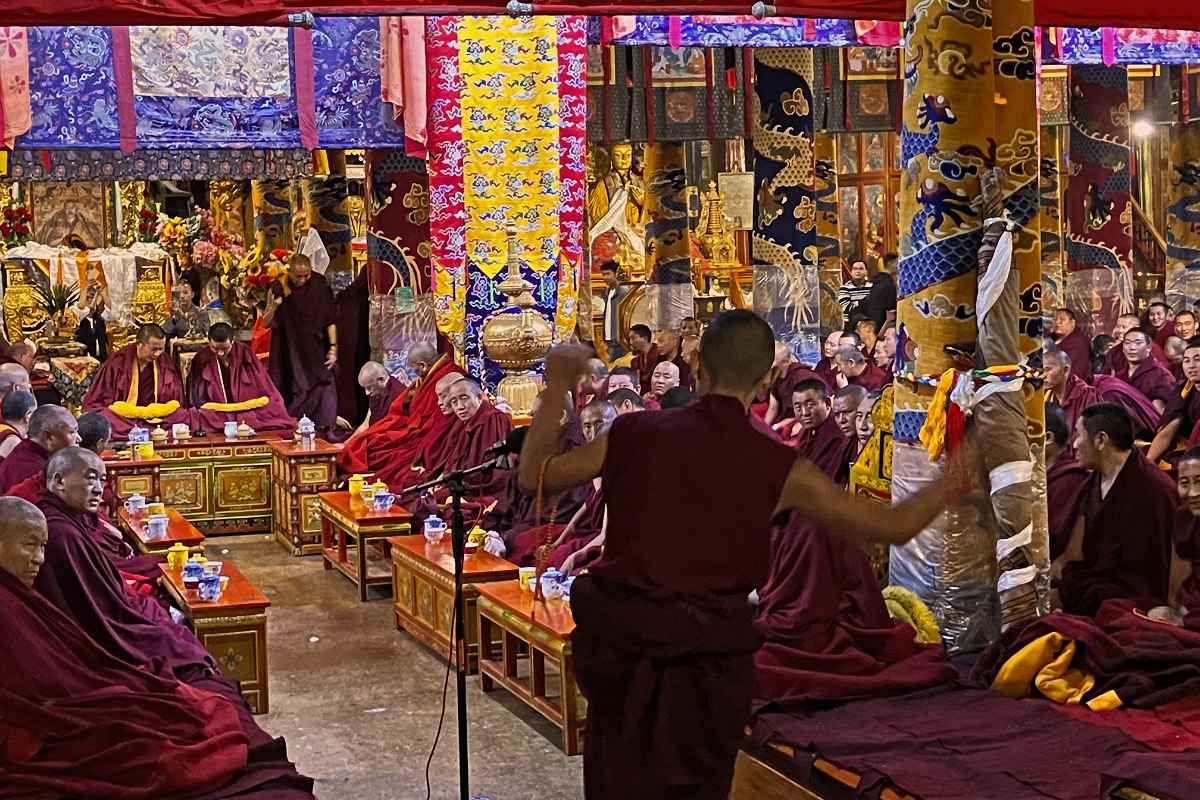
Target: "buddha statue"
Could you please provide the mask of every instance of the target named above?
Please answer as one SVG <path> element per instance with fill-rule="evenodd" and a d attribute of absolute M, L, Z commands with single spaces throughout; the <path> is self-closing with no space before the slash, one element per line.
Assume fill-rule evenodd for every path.
<path fill-rule="evenodd" d="M 587 202 L 590 222 L 589 241 L 594 241 L 608 231 L 615 231 L 619 240 L 620 262 L 636 275 L 643 269 L 645 250 L 644 232 L 645 214 L 645 188 L 641 177 L 633 170 L 634 154 L 633 144 L 620 141 L 610 147 L 607 170 L 601 163 L 604 150 L 597 148 L 591 151 L 593 158 L 589 160 L 589 189 Z"/>

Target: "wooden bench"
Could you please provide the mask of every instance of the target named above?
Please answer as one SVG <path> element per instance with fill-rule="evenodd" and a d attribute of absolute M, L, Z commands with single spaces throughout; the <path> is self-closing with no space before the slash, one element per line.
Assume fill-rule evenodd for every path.
<path fill-rule="evenodd" d="M 162 584 L 186 616 L 189 626 L 217 663 L 222 673 L 241 682 L 242 695 L 254 713 L 269 713 L 269 697 L 266 624 L 269 599 L 260 591 L 230 562 L 224 561 L 221 575 L 229 577 L 228 585 L 217 602 L 206 602 L 184 588 L 181 572 L 162 564 Z"/>
<path fill-rule="evenodd" d="M 135 515 L 131 514 L 126 508 L 121 507 L 118 512 L 118 525 L 131 545 L 142 554 L 163 554 L 177 542 L 189 548 L 202 545 L 206 538 L 174 508 L 167 508 L 168 525 L 166 533 L 160 537 L 151 537 L 148 530 L 147 513 L 143 511 Z"/>
<path fill-rule="evenodd" d="M 331 491 L 337 479 L 336 457 L 340 447 L 318 439 L 312 449 L 301 448 L 291 440 L 271 441 L 272 459 L 272 502 L 274 535 L 279 544 L 295 556 L 318 554 L 322 552 L 321 533 L 320 492 Z"/>
<path fill-rule="evenodd" d="M 574 659 L 570 639 L 574 624 L 569 605 L 563 600 L 536 601 L 533 593 L 525 590 L 515 581 L 477 584 L 478 641 L 480 645 L 479 671 L 481 690 L 489 693 L 498 684 L 523 701 L 562 731 L 564 752 L 569 755 L 580 755 L 586 719 L 586 705 L 577 688 L 574 672 Z M 547 661 L 553 666 L 558 677 L 559 691 L 555 696 L 547 693 Z M 519 667 L 522 660 L 528 661 L 526 675 L 522 677 Z"/>
<path fill-rule="evenodd" d="M 376 512 L 357 496 L 352 497 L 348 491 L 319 493 L 322 522 L 322 553 L 325 569 L 337 569 L 358 586 L 361 603 L 366 601 L 368 585 L 391 585 L 392 579 L 391 569 L 385 568 L 372 574 L 369 570 L 367 554 L 372 542 L 381 542 L 386 549 L 388 537 L 411 534 L 411 513 L 399 505 L 393 505 L 387 512 Z"/>
<path fill-rule="evenodd" d="M 449 532 L 438 544 L 431 544 L 422 536 L 393 537 L 389 539 L 393 564 L 393 592 L 396 626 L 447 659 L 451 654 L 453 637 L 454 583 L 454 563 L 450 536 Z M 475 585 L 490 582 L 515 580 L 518 575 L 518 566 L 479 550 L 464 557 L 463 582 L 464 608 L 464 631 L 467 642 L 467 671 L 477 670 L 478 661 L 476 600 L 479 593 Z"/>

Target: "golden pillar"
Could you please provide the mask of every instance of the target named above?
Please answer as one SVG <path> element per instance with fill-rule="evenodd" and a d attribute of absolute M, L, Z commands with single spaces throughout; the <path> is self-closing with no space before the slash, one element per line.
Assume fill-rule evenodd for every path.
<path fill-rule="evenodd" d="M 304 224 L 309 228 L 317 230 L 330 259 L 329 271 L 351 270 L 351 253 L 353 234 L 351 223 L 344 155 L 341 151 L 329 151 L 329 175 L 303 179 L 300 183 L 303 199 L 302 203 L 305 214 Z M 293 236 L 300 237 L 300 225 L 296 225 Z"/>
<path fill-rule="evenodd" d="M 146 205 L 147 193 L 147 185 L 145 181 L 137 180 L 119 181 L 117 194 L 121 218 L 120 230 L 114 238 L 118 246 L 128 247 L 139 239 L 140 210 Z"/>
<path fill-rule="evenodd" d="M 1052 310 L 1065 305 L 1065 243 L 1062 220 L 1064 182 L 1066 178 L 1063 168 L 1063 126 L 1041 126 L 1040 135 L 1040 179 L 1040 229 L 1043 290 L 1042 301 L 1044 310 Z"/>
<path fill-rule="evenodd" d="M 645 178 L 647 221 L 645 232 L 647 279 L 646 290 L 647 306 L 652 328 L 658 330 L 677 327 L 683 318 L 694 314 L 694 297 L 689 240 L 684 162 L 685 152 L 683 144 L 661 142 L 645 147 Z"/>
<path fill-rule="evenodd" d="M 1166 232 L 1167 248 L 1166 291 L 1168 300 L 1177 308 L 1190 305 L 1200 298 L 1200 124 L 1194 124 L 1172 127 Z"/>
<path fill-rule="evenodd" d="M 285 248 L 289 249 L 293 248 L 291 211 L 292 207 L 291 187 L 288 181 L 276 180 L 254 180 L 251 184 L 251 193 L 256 243 L 264 254 L 275 248 Z"/>
<path fill-rule="evenodd" d="M 209 188 L 209 201 L 215 227 L 230 236 L 236 236 L 244 242 L 249 241 L 247 234 L 247 207 L 248 185 L 245 181 L 222 180 L 211 182 Z"/>
<path fill-rule="evenodd" d="M 822 336 L 842 328 L 842 312 L 837 300 L 837 294 L 843 281 L 840 248 L 836 136 L 830 133 L 816 132 L 814 143 L 815 150 L 816 224 L 820 289 L 820 315 Z"/>

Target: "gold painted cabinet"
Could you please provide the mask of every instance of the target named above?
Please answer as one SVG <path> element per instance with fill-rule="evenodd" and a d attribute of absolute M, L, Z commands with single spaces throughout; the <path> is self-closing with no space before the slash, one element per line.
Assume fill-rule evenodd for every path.
<path fill-rule="evenodd" d="M 340 449 L 319 439 L 314 449 L 302 449 L 289 440 L 271 442 L 272 455 L 271 490 L 273 501 L 273 528 L 276 541 L 294 556 L 321 554 L 321 517 L 319 493 L 332 490 L 337 479 L 336 456 Z"/>

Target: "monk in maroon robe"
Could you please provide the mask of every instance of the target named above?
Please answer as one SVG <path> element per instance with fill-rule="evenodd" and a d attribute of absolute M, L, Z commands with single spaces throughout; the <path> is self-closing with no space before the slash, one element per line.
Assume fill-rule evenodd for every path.
<path fill-rule="evenodd" d="M 355 436 L 365 432 L 372 424 L 384 418 L 391 406 L 406 386 L 390 374 L 384 365 L 376 361 L 367 361 L 359 370 L 358 383 L 367 398 L 367 412 L 355 432 Z"/>
<path fill-rule="evenodd" d="M 1125 333 L 1141 326 L 1141 322 L 1137 314 L 1126 314 L 1119 316 L 1115 323 L 1112 334 L 1115 344 L 1105 353 L 1101 372 L 1110 375 L 1120 375 L 1128 372 L 1128 362 L 1121 346 Z M 1152 340 L 1150 350 L 1152 358 L 1161 365 L 1169 368 L 1169 362 L 1162 347 Z"/>
<path fill-rule="evenodd" d="M 448 374 L 462 374 L 450 355 L 439 355 L 432 344 L 420 341 L 409 350 L 408 364 L 417 376 L 415 381 L 399 393 L 383 417 L 373 421 L 366 431 L 350 439 L 338 457 L 339 468 L 348 473 L 372 471 L 389 475 L 384 481 L 392 485 L 408 472 L 427 435 L 441 424 L 440 435 L 444 436 L 449 423 L 444 412 L 439 406 L 435 388 L 438 382 Z"/>
<path fill-rule="evenodd" d="M 159 325 L 147 324 L 139 329 L 136 341 L 111 356 L 97 371 L 83 402 L 83 411 L 99 411 L 111 422 L 113 440 L 124 441 L 132 428 L 159 425 L 168 429 L 175 424 L 194 425 L 194 419 L 189 409 L 184 407 L 185 396 L 182 382 L 172 360 L 165 356 L 166 336 Z"/>
<path fill-rule="evenodd" d="M 1043 354 L 1046 384 L 1052 399 L 1061 406 L 1066 415 L 1068 424 L 1073 428 L 1083 409 L 1089 406 L 1104 402 L 1116 403 L 1126 410 L 1135 426 L 1135 436 L 1147 438 L 1153 437 L 1160 416 L 1149 400 L 1130 384 L 1114 376 L 1096 375 L 1090 385 L 1071 372 L 1071 362 L 1066 352 L 1056 348 L 1049 348 Z"/>
<path fill-rule="evenodd" d="M 1129 366 L 1127 371 L 1116 375 L 1138 390 L 1149 399 L 1160 414 L 1173 398 L 1176 382 L 1169 370 L 1156 362 L 1150 357 L 1149 350 L 1150 339 L 1146 333 L 1138 328 L 1126 333 L 1122 346 Z"/>
<path fill-rule="evenodd" d="M 750 311 L 736 310 L 716 316 L 702 337 L 698 383 L 701 399 L 687 407 L 618 417 L 608 434 L 554 458 L 566 394 L 586 367 L 586 349 L 557 347 L 547 355 L 544 400 L 527 436 L 519 464 L 522 488 L 554 491 L 601 477 L 609 518 L 603 557 L 571 587 L 571 604 L 576 626 L 572 638 L 578 683 L 590 706 L 584 758 L 585 795 L 589 800 L 685 797 L 701 800 L 727 798 L 736 755 L 750 711 L 754 670 L 753 655 L 761 641 L 753 626 L 747 595 L 766 580 L 771 518 L 802 503 L 814 518 L 847 535 L 905 541 L 943 509 L 954 491 L 945 479 L 901 506 L 883 509 L 847 495 L 807 462 L 751 426 L 749 404 L 772 367 L 774 338 L 769 325 Z"/>
<path fill-rule="evenodd" d="M 324 276 L 313 272 L 308 258 L 300 253 L 291 257 L 287 274 L 271 286 L 263 321 L 272 331 L 269 362 L 271 379 L 285 402 L 287 414 L 296 419 L 306 415 L 326 437 L 331 435 L 337 417 L 337 398 L 333 369 L 338 356 L 334 297 Z"/>
<path fill-rule="evenodd" d="M 0 459 L 6 457 L 27 435 L 28 425 L 31 415 L 39 404 L 32 392 L 21 390 L 11 391 L 0 400 L 0 409 L 3 413 L 3 419 L 0 423 Z"/>
<path fill-rule="evenodd" d="M 1083 410 L 1075 428 L 1075 448 L 1080 466 L 1092 470 L 1079 505 L 1079 512 L 1070 525 L 1071 536 L 1063 554 L 1053 563 L 1052 574 L 1060 574 L 1059 593 L 1063 609 L 1071 614 L 1093 615 L 1103 601 L 1110 599 L 1129 599 L 1146 610 L 1167 602 L 1171 556 L 1171 545 L 1177 506 L 1174 487 L 1169 477 L 1133 448 L 1133 430 L 1129 416 L 1119 405 L 1104 403 Z"/>
<path fill-rule="evenodd" d="M 461 434 L 464 423 L 453 413 L 448 402 L 451 387 L 464 376 L 458 370 L 446 370 L 432 387 L 439 413 L 424 430 L 416 432 L 419 437 L 415 457 L 411 457 L 411 463 L 392 458 L 375 472 L 377 476 L 397 492 L 422 484 L 441 474 Z"/>
<path fill-rule="evenodd" d="M 1070 359 L 1071 373 L 1086 382 L 1090 384 L 1092 376 L 1091 345 L 1089 340 L 1079 328 L 1077 320 L 1073 312 L 1065 308 L 1055 309 L 1052 330 L 1056 340 L 1057 347 L 1067 353 Z"/>
<path fill-rule="evenodd" d="M 815 378 L 797 384 L 793 397 L 794 414 L 802 430 L 794 442 L 798 455 L 808 460 L 838 485 L 847 485 L 849 480 L 849 470 L 857 453 L 857 438 L 845 435 L 831 411 L 830 399 L 821 380 Z"/>
<path fill-rule="evenodd" d="M 192 361 L 187 381 L 187 396 L 199 428 L 211 433 L 221 433 L 226 421 L 245 423 L 257 432 L 279 432 L 290 434 L 295 428 L 296 420 L 289 416 L 282 398 L 261 361 L 246 344 L 235 340 L 233 328 L 225 323 L 216 323 L 208 331 L 208 346 L 196 353 Z"/>
<path fill-rule="evenodd" d="M 1160 419 L 1160 424 L 1146 455 L 1151 464 L 1164 459 L 1174 464 L 1185 449 L 1191 446 L 1190 441 L 1196 429 L 1195 421 L 1200 420 L 1200 392 L 1191 378 L 1187 378 L 1185 372 L 1185 381 L 1178 385 Z M 1200 377 L 1200 344 L 1185 351 L 1185 370 L 1196 377 Z"/>
<path fill-rule="evenodd" d="M 1055 402 L 1047 402 L 1045 409 L 1046 429 L 1045 450 L 1050 549 L 1051 559 L 1057 558 L 1066 550 L 1091 471 L 1081 466 L 1075 457 L 1072 442 L 1074 432 L 1069 425 L 1063 408 Z"/>
<path fill-rule="evenodd" d="M 873 362 L 867 360 L 859 349 L 851 345 L 842 345 L 835 359 L 835 363 L 840 374 L 844 378 L 844 382 L 861 386 L 870 392 L 879 391 L 891 378 L 890 374 L 876 366 Z"/>
<path fill-rule="evenodd" d="M 640 387 L 649 388 L 654 368 L 659 362 L 665 360 L 661 354 L 658 345 L 653 342 L 650 328 L 644 325 L 633 325 L 630 330 L 629 338 L 634 352 L 631 367 L 638 376 Z"/>
<path fill-rule="evenodd" d="M 957 671 L 945 660 L 941 646 L 916 644 L 913 627 L 893 620 L 886 609 L 870 559 L 860 547 L 807 521 L 795 510 L 771 532 L 770 572 L 758 595 L 754 622 L 765 642 L 755 655 L 755 698 L 777 705 L 812 700 L 844 700 L 912 691 L 954 680 Z"/>
<path fill-rule="evenodd" d="M 38 408 L 30 418 L 28 438 L 23 439 L 0 464 L 0 492 L 7 493 L 16 485 L 29 478 L 42 473 L 51 455 L 61 448 L 79 444 L 77 420 L 62 406 L 46 405 Z"/>
<path fill-rule="evenodd" d="M 1158 345 L 1163 345 L 1168 337 L 1175 334 L 1175 327 L 1171 315 L 1171 308 L 1161 300 L 1150 303 L 1141 322 L 1142 326 Z"/>
<path fill-rule="evenodd" d="M 1200 631 L 1200 449 L 1191 449 L 1178 462 L 1178 482 L 1177 489 L 1182 507 L 1177 519 L 1173 537 L 1175 553 L 1179 561 L 1179 576 L 1173 605 L 1183 612 L 1185 626 Z"/>
<path fill-rule="evenodd" d="M 776 343 L 776 361 L 773 367 L 773 372 L 776 376 L 769 388 L 769 407 L 763 418 L 768 425 L 772 425 L 782 420 L 794 417 L 792 398 L 796 387 L 799 383 L 816 378 L 825 381 L 824 376 L 796 361 L 786 344 Z M 836 387 L 836 382 L 826 384 L 827 391 L 832 392 Z"/>

